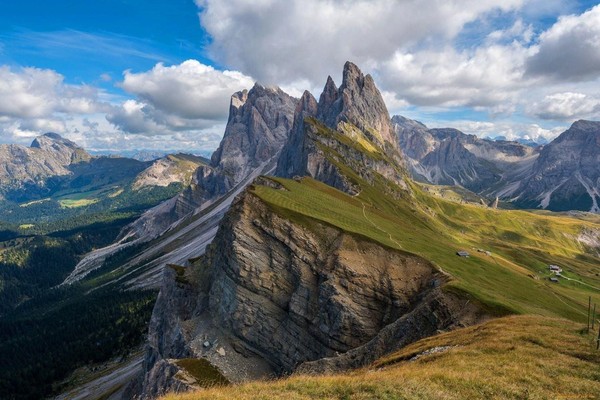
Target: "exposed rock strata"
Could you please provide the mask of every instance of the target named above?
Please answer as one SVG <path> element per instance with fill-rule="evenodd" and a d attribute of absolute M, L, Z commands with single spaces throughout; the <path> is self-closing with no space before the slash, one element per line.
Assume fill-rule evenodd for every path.
<path fill-rule="evenodd" d="M 171 382 L 157 382 L 158 372 L 166 369 L 164 359 L 191 355 L 210 359 L 228 378 L 253 377 L 253 370 L 266 373 L 285 374 L 298 370 L 338 370 L 362 365 L 376 357 L 442 329 L 448 329 L 470 323 L 480 317 L 474 305 L 465 307 L 465 301 L 444 293 L 439 288 L 446 279 L 429 262 L 413 255 L 394 250 L 316 222 L 308 228 L 276 214 L 254 194 L 246 192 L 232 205 L 207 253 L 185 276 L 190 283 L 185 294 L 172 293 L 175 278 L 171 275 L 157 302 L 150 333 L 144 394 L 150 397 L 161 387 L 173 387 Z M 219 358 L 214 349 L 208 352 L 203 343 L 208 340 L 225 347 L 227 356 Z M 195 296 L 195 306 L 188 307 Z"/>

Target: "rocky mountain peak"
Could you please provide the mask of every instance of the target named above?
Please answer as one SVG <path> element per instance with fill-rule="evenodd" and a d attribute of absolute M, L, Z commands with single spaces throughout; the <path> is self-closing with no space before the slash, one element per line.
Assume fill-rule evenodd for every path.
<path fill-rule="evenodd" d="M 561 134 L 555 141 L 560 142 L 567 140 L 584 141 L 591 141 L 600 140 L 600 121 L 577 120 L 573 123 L 570 128 Z"/>
<path fill-rule="evenodd" d="M 219 147 L 212 156 L 211 163 L 214 168 L 219 168 L 233 176 L 235 181 L 246 175 L 248 169 L 253 168 L 273 157 L 281 148 L 287 137 L 293 121 L 293 115 L 298 100 L 288 95 L 278 88 L 267 88 L 257 83 L 249 92 L 245 90 L 234 94 L 231 100 L 230 113 L 223 139 Z"/>
<path fill-rule="evenodd" d="M 324 90 L 320 97 L 317 117 L 332 129 L 336 129 L 341 122 L 345 122 L 355 125 L 371 140 L 383 147 L 387 142 L 394 147 L 397 146 L 388 111 L 384 101 L 371 76 L 363 74 L 357 66 L 349 61 L 344 64 L 342 85 L 337 89 L 331 77 L 328 77 Z"/>
<path fill-rule="evenodd" d="M 56 133 L 49 132 L 37 137 L 33 141 L 30 146 L 32 148 L 44 149 L 57 148 L 57 145 L 61 146 L 65 146 L 69 148 L 76 149 L 82 149 L 80 146 Z"/>
<path fill-rule="evenodd" d="M 410 119 L 400 115 L 394 115 L 392 118 L 392 124 L 397 126 L 398 128 L 407 129 L 428 129 L 426 125 L 419 121 Z"/>

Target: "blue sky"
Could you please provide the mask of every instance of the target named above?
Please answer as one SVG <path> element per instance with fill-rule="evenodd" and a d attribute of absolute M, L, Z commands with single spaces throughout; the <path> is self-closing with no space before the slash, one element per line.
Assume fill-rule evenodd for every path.
<path fill-rule="evenodd" d="M 278 85 L 295 96 L 309 88 L 317 97 L 328 74 L 339 83 L 343 61 L 351 60 L 373 75 L 386 100 L 390 112 L 421 120 L 430 126 L 452 126 L 481 136 L 536 137 L 552 138 L 577 118 L 600 119 L 600 9 L 596 2 L 569 0 L 465 0 L 461 1 L 423 0 L 404 2 L 389 0 L 227 0 L 145 0 L 67 1 L 20 0 L 0 5 L 0 82 L 0 133 L 0 142 L 28 143 L 32 137 L 51 129 L 94 149 L 139 148 L 213 150 L 223 132 L 231 93 L 251 86 L 255 80 L 268 85 Z"/>
<path fill-rule="evenodd" d="M 209 39 L 199 22 L 197 5 L 191 0 L 149 1 L 132 0 L 74 1 L 70 0 L 5 1 L 0 12 L 0 39 L 4 48 L 0 56 L 0 63 L 16 66 L 32 66 L 56 70 L 65 76 L 65 80 L 70 83 L 99 83 L 101 74 L 108 74 L 117 80 L 124 70 L 144 71 L 150 69 L 158 62 L 176 64 L 191 58 L 210 64 L 215 64 L 205 56 L 204 47 Z"/>

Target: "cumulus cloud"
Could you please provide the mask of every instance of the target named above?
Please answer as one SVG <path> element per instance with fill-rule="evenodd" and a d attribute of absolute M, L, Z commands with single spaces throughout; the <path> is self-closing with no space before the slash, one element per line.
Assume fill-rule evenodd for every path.
<path fill-rule="evenodd" d="M 546 76 L 556 79 L 574 81 L 600 77 L 600 4 L 580 15 L 570 15 L 561 17 L 552 27 L 540 35 L 537 53 L 530 58 L 527 63 L 527 74 L 534 76 Z"/>
<path fill-rule="evenodd" d="M 195 60 L 188 60 L 178 65 L 166 66 L 161 63 L 157 64 L 152 70 L 140 73 L 125 72 L 121 87 L 158 110 L 187 119 L 194 119 L 217 120 L 227 118 L 228 107 L 230 96 L 235 92 L 252 86 L 254 82 L 251 78 L 239 72 L 233 71 L 219 71 L 210 66 L 205 65 Z"/>
<path fill-rule="evenodd" d="M 319 82 L 328 74 L 337 74 L 340 67 L 347 60 L 352 60 L 366 68 L 392 56 L 399 49 L 406 49 L 436 37 L 453 38 L 461 31 L 464 25 L 493 10 L 510 11 L 522 5 L 523 0 L 470 0 L 456 1 L 436 0 L 426 1 L 362 0 L 266 0 L 258 1 L 236 0 L 225 1 L 215 0 L 196 0 L 201 9 L 200 18 L 203 26 L 213 39 L 210 48 L 213 56 L 227 65 L 248 73 L 266 83 L 283 83 L 303 79 Z"/>
<path fill-rule="evenodd" d="M 518 44 L 496 45 L 479 48 L 474 51 L 467 50 L 460 52 L 449 46 L 442 50 L 411 53 L 398 52 L 388 61 L 382 64 L 379 77 L 386 90 L 394 92 L 399 99 L 405 99 L 415 105 L 457 107 L 465 106 L 478 107 L 496 107 L 515 97 L 523 84 L 520 79 L 523 63 L 527 54 L 527 49 Z"/>
<path fill-rule="evenodd" d="M 523 123 L 506 120 L 502 121 L 483 121 L 461 120 L 455 121 L 432 121 L 426 125 L 432 128 L 452 127 L 460 130 L 465 133 L 475 135 L 483 138 L 490 137 L 494 138 L 500 136 L 504 137 L 508 140 L 514 140 L 522 138 L 542 143 L 553 139 L 568 128 L 564 125 L 549 128 L 545 128 L 535 123 Z"/>
<path fill-rule="evenodd" d="M 528 107 L 527 111 L 531 114 L 543 119 L 560 120 L 570 120 L 586 118 L 598 118 L 600 115 L 600 98 L 582 93 L 572 92 L 564 92 L 547 95 L 540 102 L 535 102 Z"/>
<path fill-rule="evenodd" d="M 236 0 L 225 2 L 214 0 L 195 0 L 200 8 L 200 20 L 203 27 L 211 36 L 210 52 L 219 61 L 264 81 L 283 85 L 295 93 L 305 88 L 319 87 L 329 73 L 338 79 L 341 66 L 347 60 L 352 60 L 373 75 L 385 96 L 390 109 L 415 106 L 454 109 L 464 107 L 486 112 L 493 117 L 518 113 L 560 121 L 590 113 L 589 106 L 551 97 L 555 93 L 580 91 L 563 85 L 577 81 L 595 82 L 600 76 L 600 5 L 582 14 L 561 16 L 556 23 L 541 30 L 539 20 L 574 11 L 572 2 L 532 0 L 496 1 L 459 1 L 327 0 L 263 0 L 255 2 Z M 547 101 L 558 100 L 550 111 Z M 542 112 L 544 103 L 549 112 Z"/>
<path fill-rule="evenodd" d="M 53 70 L 34 68 L 20 68 L 14 69 L 8 66 L 0 66 L 0 141 L 24 143 L 39 134 L 50 131 L 65 133 L 69 132 L 69 125 L 79 116 L 101 112 L 108 109 L 108 104 L 99 100 L 99 93 L 97 89 L 86 85 L 74 85 L 66 84 L 62 75 Z"/>

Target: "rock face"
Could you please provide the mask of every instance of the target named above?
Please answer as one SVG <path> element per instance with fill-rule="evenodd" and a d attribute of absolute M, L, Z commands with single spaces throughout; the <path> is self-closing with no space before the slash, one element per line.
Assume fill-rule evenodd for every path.
<path fill-rule="evenodd" d="M 64 177 L 73 174 L 69 167 L 78 163 L 89 161 L 92 157 L 79 146 L 55 133 L 47 133 L 33 140 L 30 148 L 18 145 L 0 145 L 0 200 L 3 196 L 8 199 L 18 201 L 45 194 Z"/>
<path fill-rule="evenodd" d="M 150 327 L 144 377 L 140 379 L 137 392 L 143 398 L 152 398 L 169 389 L 184 390 L 190 385 L 180 379 L 184 372 L 177 360 L 184 357 L 207 360 L 232 382 L 276 376 L 297 371 L 330 371 L 360 366 L 379 356 L 436 331 L 474 322 L 481 317 L 477 307 L 439 289 L 447 278 L 427 261 L 417 256 L 388 248 L 315 221 L 306 224 L 278 213 L 253 193 L 253 184 L 238 196 L 221 221 L 216 236 L 204 255 L 177 273 L 167 271 Z M 309 176 L 351 194 L 357 194 L 362 186 L 378 181 L 380 187 L 408 194 L 407 176 L 385 106 L 370 77 L 364 75 L 350 62 L 344 67 L 344 80 L 339 90 L 329 78 L 319 101 L 306 91 L 295 107 L 291 132 L 277 163 L 276 174 L 284 177 Z M 235 95 L 229 126 L 234 126 L 237 116 L 251 126 L 256 117 L 241 118 L 248 113 L 237 110 L 238 104 L 248 104 L 251 93 Z M 240 126 L 231 132 L 232 143 L 245 143 L 247 129 Z M 240 157 L 225 159 L 223 151 L 215 153 L 212 161 L 234 166 Z M 278 183 L 267 178 L 259 178 L 254 183 L 284 190 Z M 207 172 L 197 179 L 226 184 Z"/>
<path fill-rule="evenodd" d="M 257 83 L 250 91 L 245 90 L 234 94 L 231 98 L 229 118 L 224 135 L 219 147 L 212 155 L 210 165 L 200 165 L 192 175 L 191 183 L 181 194 L 167 204 L 163 204 L 148 212 L 132 224 L 122 237 L 155 238 L 174 223 L 184 217 L 207 207 L 237 186 L 249 183 L 248 177 L 258 171 L 266 173 L 273 168 L 284 144 L 288 137 L 292 123 L 297 100 L 277 88 L 268 88 Z"/>
<path fill-rule="evenodd" d="M 487 140 L 478 138 L 473 135 L 467 135 L 455 129 L 429 129 L 421 123 L 399 116 L 393 116 L 392 123 L 398 137 L 399 144 L 407 160 L 411 173 L 415 179 L 430 183 L 448 185 L 460 185 L 477 193 L 486 194 L 496 187 L 506 185 L 514 180 L 517 172 L 529 167 L 537 157 L 538 149 L 512 142 Z"/>
<path fill-rule="evenodd" d="M 375 86 L 371 77 L 363 74 L 354 64 L 347 62 L 344 67 L 342 84 L 338 90 L 332 79 L 328 78 L 318 103 L 309 92 L 305 92 L 296 109 L 290 139 L 284 147 L 276 169 L 276 175 L 284 177 L 309 176 L 350 194 L 357 194 L 360 190 L 360 183 L 341 169 L 340 164 L 348 165 L 361 179 L 371 182 L 381 176 L 403 188 L 407 188 L 403 163 L 390 122 L 388 113 L 380 93 Z"/>
<path fill-rule="evenodd" d="M 278 375 L 294 372 L 299 366 L 302 371 L 335 370 L 355 367 L 435 331 L 473 322 L 480 316 L 473 306 L 465 306 L 465 301 L 443 293 L 438 289 L 445 279 L 430 263 L 416 256 L 389 249 L 321 224 L 304 227 L 275 213 L 250 191 L 246 191 L 233 205 L 222 221 L 217 235 L 206 254 L 185 276 L 191 282 L 184 294 L 174 295 L 164 288 L 157 303 L 149 335 L 146 382 L 142 385 L 144 396 L 152 397 L 161 391 L 154 376 L 165 369 L 165 360 L 181 357 L 206 357 L 230 379 L 257 378 L 256 370 Z M 181 301 L 189 303 L 196 297 L 194 308 L 181 307 Z M 208 351 L 204 343 L 219 343 Z M 227 356 L 219 356 L 217 350 L 223 347 Z M 162 387 L 174 387 L 174 381 L 168 381 Z M 258 183 L 275 184 L 264 180 Z"/>
<path fill-rule="evenodd" d="M 506 194 L 515 199 L 516 203 L 522 206 L 535 208 L 540 207 L 556 211 L 579 210 L 600 213 L 600 122 L 580 120 L 572 124 L 569 129 L 543 148 L 538 158 L 527 175 L 514 190 Z"/>
<path fill-rule="evenodd" d="M 231 177 L 233 185 L 241 181 L 251 170 L 272 159 L 274 155 L 278 154 L 288 137 L 293 121 L 294 111 L 298 100 L 288 95 L 278 88 L 267 88 L 257 84 L 249 91 L 236 92 L 232 97 L 230 108 L 229 118 L 223 139 L 211 158 L 212 162 L 212 167 L 218 169 L 221 174 Z"/>
<path fill-rule="evenodd" d="M 600 212 L 600 127 L 600 122 L 578 121 L 553 141 L 542 148 L 508 141 L 493 141 L 466 134 L 454 129 L 429 129 L 421 123 L 399 116 L 393 116 L 392 123 L 411 173 L 415 179 L 433 184 L 459 185 L 491 199 L 499 198 L 525 208 L 541 208 L 557 211 L 576 210 Z"/>
<path fill-rule="evenodd" d="M 384 148 L 386 145 L 397 146 L 394 133 L 391 125 L 388 111 L 381 95 L 370 75 L 364 75 L 356 65 L 350 62 L 345 63 L 343 73 L 343 80 L 341 86 L 337 89 L 331 77 L 328 77 L 324 90 L 319 100 L 317 118 L 330 128 L 334 130 L 339 129 L 340 123 L 350 123 L 365 133 L 369 139 Z"/>

